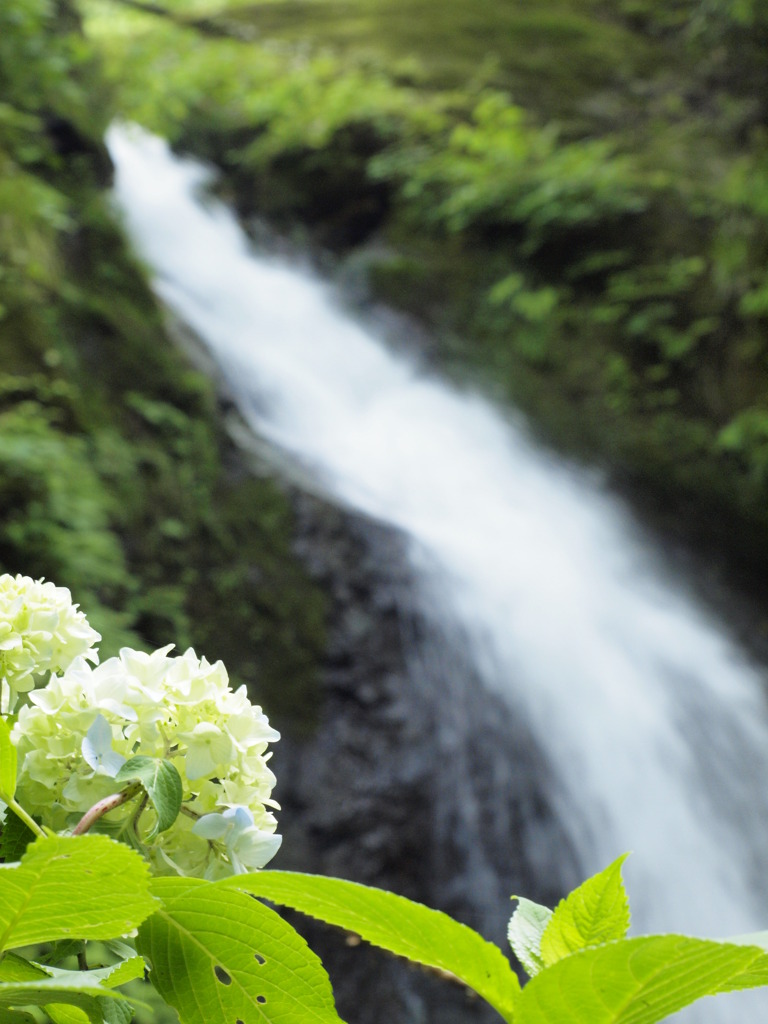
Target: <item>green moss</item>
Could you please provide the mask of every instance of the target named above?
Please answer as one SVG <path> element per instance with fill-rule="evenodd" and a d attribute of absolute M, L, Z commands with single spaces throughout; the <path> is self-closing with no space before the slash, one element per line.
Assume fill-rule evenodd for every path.
<path fill-rule="evenodd" d="M 757 537 L 761 565 L 768 560 L 768 488 L 761 418 L 768 402 L 767 286 L 768 228 L 766 21 L 758 5 L 711 0 L 675 0 L 662 6 L 652 0 L 549 0 L 545 3 L 442 0 L 278 0 L 265 4 L 209 4 L 219 22 L 257 30 L 248 43 L 207 39 L 154 18 L 126 18 L 116 32 L 95 0 L 94 29 L 124 110 L 220 164 L 243 212 L 266 214 L 281 226 L 309 225 L 313 238 L 343 254 L 373 241 L 353 258 L 366 265 L 372 293 L 420 317 L 434 334 L 436 350 L 449 373 L 481 381 L 498 399 L 511 401 L 530 414 L 545 437 L 638 483 L 671 509 L 681 500 L 725 546 Z"/>
<path fill-rule="evenodd" d="M 108 169 L 99 138 L 109 112 L 94 55 L 67 0 L 8 0 L 0 12 L 0 82 L 5 86 L 0 111 L 0 246 L 5 254 L 0 281 L 0 570 L 46 577 L 70 589 L 104 639 L 100 651 L 105 658 L 124 646 L 193 645 L 210 659 L 223 658 L 235 683 L 246 682 L 271 712 L 300 728 L 310 728 L 316 708 L 315 670 L 324 642 L 324 600 L 292 555 L 290 502 L 271 482 L 250 477 L 219 424 L 213 386 L 170 345 L 144 274 L 129 254 L 103 194 Z"/>

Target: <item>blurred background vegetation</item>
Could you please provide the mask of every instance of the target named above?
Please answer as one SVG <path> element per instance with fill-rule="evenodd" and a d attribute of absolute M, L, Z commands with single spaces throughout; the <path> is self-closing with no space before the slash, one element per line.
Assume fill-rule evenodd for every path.
<path fill-rule="evenodd" d="M 527 412 L 542 435 L 569 452 L 602 466 L 640 497 L 664 528 L 728 556 L 737 579 L 766 597 L 768 522 L 768 8 L 756 0 L 374 0 L 3 0 L 0 20 L 0 566 L 68 584 L 106 637 L 105 654 L 123 644 L 195 643 L 246 681 L 294 678 L 307 694 L 323 642 L 324 600 L 292 556 L 290 505 L 274 484 L 245 473 L 220 425 L 212 386 L 169 345 L 159 313 L 105 201 L 111 168 L 100 139 L 111 118 L 135 119 L 223 169 L 222 188 L 246 218 L 262 218 L 299 243 L 327 253 L 363 283 L 366 294 L 414 315 L 430 330 L 432 358 L 457 379 L 471 380 Z"/>

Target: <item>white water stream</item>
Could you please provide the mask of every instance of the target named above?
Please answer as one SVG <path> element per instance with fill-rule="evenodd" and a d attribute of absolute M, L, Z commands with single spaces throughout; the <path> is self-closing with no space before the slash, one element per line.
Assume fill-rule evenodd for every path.
<path fill-rule="evenodd" d="M 117 167 L 116 196 L 138 249 L 154 271 L 158 293 L 201 337 L 222 369 L 242 411 L 257 432 L 300 459 L 338 500 L 396 525 L 413 538 L 413 562 L 422 569 L 424 602 L 473 644 L 479 672 L 529 722 L 560 783 L 554 805 L 581 855 L 585 875 L 599 869 L 625 850 L 634 851 L 624 870 L 634 911 L 634 931 L 667 930 L 720 937 L 768 927 L 768 723 L 764 678 L 719 628 L 659 567 L 660 557 L 636 537 L 626 512 L 592 479 L 532 445 L 523 430 L 474 393 L 458 392 L 393 352 L 342 311 L 331 288 L 293 265 L 254 252 L 226 208 L 198 194 L 208 174 L 197 164 L 172 158 L 163 142 L 142 133 L 113 128 L 108 142 Z M 686 1020 L 768 1020 L 768 998 L 760 994 L 716 1000 Z"/>

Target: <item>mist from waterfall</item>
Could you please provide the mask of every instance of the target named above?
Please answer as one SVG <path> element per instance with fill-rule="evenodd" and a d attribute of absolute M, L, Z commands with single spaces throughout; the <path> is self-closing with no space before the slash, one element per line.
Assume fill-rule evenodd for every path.
<path fill-rule="evenodd" d="M 638 535 L 626 510 L 593 478 L 533 444 L 522 425 L 475 393 L 450 386 L 388 346 L 347 314 L 330 286 L 286 261 L 255 252 L 230 212 L 202 191 L 210 174 L 198 164 L 173 157 L 164 142 L 137 130 L 113 128 L 108 142 L 116 165 L 116 198 L 138 250 L 152 269 L 160 297 L 206 343 L 251 428 L 305 467 L 334 499 L 392 524 L 411 537 L 412 560 L 419 573 L 420 599 L 429 615 L 467 639 L 480 677 L 529 723 L 558 780 L 550 799 L 580 855 L 584 876 L 600 869 L 622 852 L 633 851 L 624 871 L 634 912 L 634 933 L 662 930 L 719 937 L 768 928 L 768 726 L 764 675 L 674 579 L 668 578 L 662 558 Z M 737 1020 L 768 1013 L 768 996 L 729 997 L 685 1014 L 690 1021 Z"/>

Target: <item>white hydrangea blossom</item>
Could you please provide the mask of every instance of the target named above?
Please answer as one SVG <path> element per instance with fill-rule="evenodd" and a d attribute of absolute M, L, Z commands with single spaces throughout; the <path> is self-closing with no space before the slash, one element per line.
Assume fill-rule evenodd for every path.
<path fill-rule="evenodd" d="M 263 867 L 281 845 L 272 809 L 278 806 L 270 797 L 275 778 L 268 765 L 267 745 L 280 738 L 260 709 L 250 703 L 244 686 L 232 691 L 224 665 L 199 659 L 191 648 L 179 656 L 171 656 L 172 645 L 149 654 L 127 649 L 95 668 L 79 657 L 62 676 L 52 678 L 46 687 L 29 693 L 29 704 L 21 708 L 11 736 L 21 759 L 16 796 L 22 806 L 55 832 L 74 827 L 85 812 L 99 800 L 123 788 L 113 779 L 123 761 L 135 755 L 169 758 L 178 770 L 183 784 L 183 810 L 172 827 L 153 838 L 145 849 L 156 873 L 201 876 L 209 879 Z M 117 837 L 130 838 L 138 808 L 135 800 L 117 807 L 99 822 Z M 153 810 L 145 808 L 139 822 L 140 841 L 149 834 L 154 823 Z"/>
<path fill-rule="evenodd" d="M 70 590 L 45 581 L 19 575 L 3 574 L 0 578 L 0 677 L 3 693 L 3 710 L 13 710 L 18 694 L 28 692 L 41 683 L 48 672 L 61 672 L 67 669 L 77 657 L 82 657 L 97 663 L 99 657 L 93 647 L 102 637 L 89 626 L 85 616 L 72 601 Z"/>

